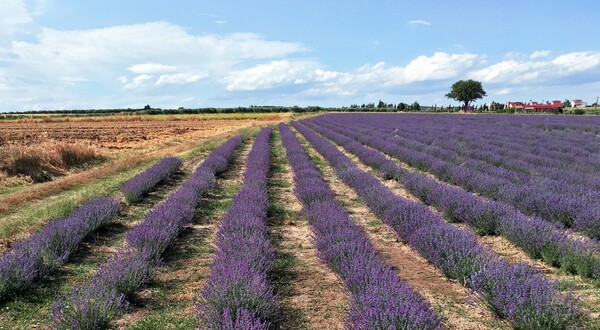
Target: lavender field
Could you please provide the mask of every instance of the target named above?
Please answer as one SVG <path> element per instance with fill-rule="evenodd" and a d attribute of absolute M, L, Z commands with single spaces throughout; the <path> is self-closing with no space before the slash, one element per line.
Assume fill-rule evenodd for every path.
<path fill-rule="evenodd" d="M 76 206 L 66 216 L 52 219 L 7 244 L 0 259 L 0 328 L 15 329 L 531 329 L 600 329 L 600 119 L 592 117 L 500 115 L 352 114 L 331 113 L 254 130 L 227 138 L 184 160 L 170 155 L 116 185 L 113 193 Z"/>

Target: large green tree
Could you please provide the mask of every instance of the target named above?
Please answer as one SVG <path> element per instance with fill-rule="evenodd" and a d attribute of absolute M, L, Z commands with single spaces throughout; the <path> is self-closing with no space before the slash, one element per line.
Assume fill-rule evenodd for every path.
<path fill-rule="evenodd" d="M 464 108 L 467 108 L 472 101 L 483 98 L 486 94 L 486 93 L 482 86 L 481 82 L 470 79 L 468 80 L 460 80 L 454 83 L 451 88 L 450 92 L 446 94 L 446 97 L 451 98 L 464 103 Z"/>

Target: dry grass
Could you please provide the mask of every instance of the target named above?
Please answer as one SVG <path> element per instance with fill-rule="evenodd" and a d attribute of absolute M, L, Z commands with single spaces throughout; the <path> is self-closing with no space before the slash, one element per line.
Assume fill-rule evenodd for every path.
<path fill-rule="evenodd" d="M 8 176 L 19 177 L 23 178 L 32 182 L 43 182 L 50 181 L 56 177 L 65 175 L 69 171 L 73 169 L 86 167 L 90 163 L 95 162 L 102 158 L 100 153 L 97 148 L 89 144 L 81 143 L 71 143 L 47 141 L 42 143 L 31 145 L 10 145 L 0 150 L 0 168 L 4 173 L 0 178 L 0 186 L 6 186 L 3 182 Z"/>

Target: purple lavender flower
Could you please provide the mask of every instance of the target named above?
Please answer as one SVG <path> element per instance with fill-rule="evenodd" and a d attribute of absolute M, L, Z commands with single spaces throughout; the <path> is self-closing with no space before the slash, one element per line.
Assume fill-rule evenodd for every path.
<path fill-rule="evenodd" d="M 121 187 L 121 191 L 129 205 L 139 200 L 142 196 L 150 191 L 159 183 L 165 180 L 181 167 L 183 164 L 179 158 L 173 157 L 165 157 L 155 164 L 141 173 L 140 173 L 129 180 Z"/>
<path fill-rule="evenodd" d="M 154 208 L 144 219 L 127 234 L 125 247 L 121 249 L 104 264 L 100 266 L 98 271 L 91 282 L 77 287 L 65 295 L 57 299 L 51 312 L 53 327 L 63 329 L 93 329 L 107 327 L 112 319 L 123 313 L 127 307 L 126 296 L 133 294 L 150 278 L 152 269 L 160 263 L 160 256 L 179 234 L 193 219 L 195 208 L 203 194 L 213 185 L 215 174 L 224 171 L 233 158 L 235 149 L 243 142 L 241 136 L 235 136 L 213 151 L 203 163 L 196 169 L 191 178 L 187 180 L 161 204 Z"/>
<path fill-rule="evenodd" d="M 269 142 L 272 131 L 269 127 L 258 133 L 249 155 L 244 176 L 244 187 L 232 198 L 232 205 L 223 218 L 217 236 L 217 252 L 206 284 L 201 292 L 196 310 L 197 318 L 201 327 L 208 329 L 267 329 L 277 320 L 279 309 L 269 277 L 275 255 L 271 244 L 267 222 L 268 200 L 267 185 L 270 160 L 270 151 Z"/>
<path fill-rule="evenodd" d="M 383 261 L 359 226 L 351 220 L 345 208 L 335 200 L 333 193 L 312 161 L 289 128 L 280 123 L 282 140 L 290 163 L 294 171 L 295 193 L 304 205 L 304 210 L 315 236 L 315 240 L 318 256 L 341 277 L 351 296 L 350 312 L 346 321 L 346 329 L 437 329 L 441 327 L 439 317 L 425 300 L 398 277 L 397 273 Z M 339 165 L 336 169 L 340 176 L 364 186 L 365 192 L 377 199 L 376 192 L 368 189 L 366 178 L 361 176 L 350 160 L 343 159 L 338 153 L 332 162 Z M 311 136 L 305 135 L 309 141 L 316 142 Z M 382 207 L 380 213 L 390 209 Z"/>
<path fill-rule="evenodd" d="M 68 216 L 53 220 L 25 240 L 15 243 L 12 248 L 5 252 L 0 259 L 0 299 L 5 299 L 9 296 L 25 288 L 36 278 L 44 277 L 59 266 L 64 264 L 80 243 L 85 237 L 99 228 L 114 220 L 121 208 L 119 203 L 112 198 L 101 197 L 85 203 L 71 212 Z"/>

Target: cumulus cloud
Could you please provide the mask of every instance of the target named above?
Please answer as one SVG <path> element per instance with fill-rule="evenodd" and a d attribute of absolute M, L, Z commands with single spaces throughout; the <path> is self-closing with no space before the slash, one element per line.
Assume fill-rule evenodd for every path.
<path fill-rule="evenodd" d="M 479 55 L 464 53 L 466 54 L 449 54 L 442 52 L 437 52 L 432 56 L 420 56 L 418 57 L 407 65 L 404 71 L 408 81 L 441 80 L 458 76 L 461 73 L 479 63 L 483 60 L 483 56 Z"/>
<path fill-rule="evenodd" d="M 0 3 L 0 37 L 2 36 L 6 37 L 14 33 L 19 27 L 32 21 L 29 11 L 27 9 L 23 0 L 2 0 Z"/>
<path fill-rule="evenodd" d="M 573 75 L 583 73 L 588 73 L 593 70 L 599 71 L 600 67 L 600 52 L 574 52 L 557 56 L 553 59 L 549 60 L 540 60 L 536 61 L 528 59 L 524 60 L 515 59 L 505 60 L 482 69 L 470 72 L 469 77 L 483 82 L 492 83 L 509 83 L 513 84 L 528 83 L 535 81 L 548 83 L 548 82 Z"/>
<path fill-rule="evenodd" d="M 248 91 L 252 90 L 270 88 L 277 85 L 288 84 L 301 84 L 311 80 L 318 65 L 314 62 L 310 61 L 297 61 L 281 60 L 272 62 L 265 64 L 260 64 L 245 70 L 234 72 L 225 79 L 228 91 Z"/>
<path fill-rule="evenodd" d="M 232 74 L 228 79 L 227 87 L 229 91 L 266 89 L 287 84 L 311 84 L 308 93 L 314 95 L 334 94 L 339 95 L 350 95 L 367 90 L 392 88 L 400 86 L 406 86 L 414 82 L 444 80 L 461 76 L 483 60 L 484 56 L 469 54 L 450 54 L 438 52 L 430 56 L 420 56 L 410 62 L 405 67 L 389 65 L 384 62 L 380 62 L 373 65 L 367 64 L 349 72 L 341 72 L 325 70 L 320 67 L 319 63 L 307 61 L 276 61 L 265 64 L 260 64 L 252 68 Z"/>
<path fill-rule="evenodd" d="M 47 97 L 53 99 L 61 96 L 80 99 L 77 92 L 94 86 L 118 96 L 120 89 L 133 89 L 151 86 L 159 87 L 175 84 L 189 84 L 207 77 L 217 83 L 235 69 L 250 61 L 281 59 L 292 54 L 304 52 L 307 48 L 302 43 L 268 40 L 257 34 L 251 33 L 215 34 L 192 34 L 179 26 L 164 22 L 154 22 L 84 30 L 61 30 L 41 28 L 35 37 L 24 40 L 14 40 L 5 48 L 0 47 L 0 76 L 5 76 L 2 98 L 11 100 L 6 110 L 30 109 L 34 104 L 42 104 L 41 100 L 18 101 L 16 96 L 26 92 L 41 98 Z M 73 85 L 76 80 L 87 84 Z M 0 2 L 6 7 L 8 2 Z M 7 11 L 1 10 L 0 15 Z"/>

